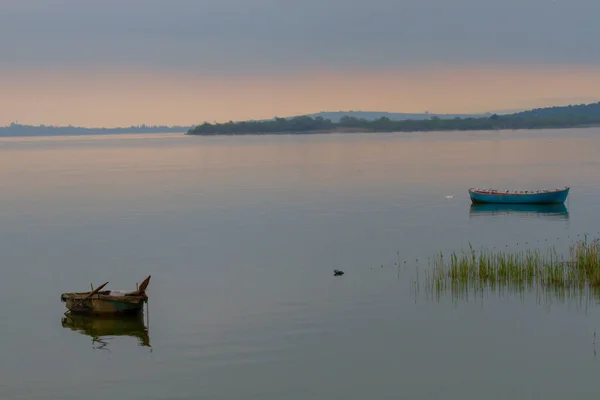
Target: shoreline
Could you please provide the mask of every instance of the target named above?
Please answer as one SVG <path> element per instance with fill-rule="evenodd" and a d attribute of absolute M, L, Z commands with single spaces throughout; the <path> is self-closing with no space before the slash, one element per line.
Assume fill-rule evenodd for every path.
<path fill-rule="evenodd" d="M 298 135 L 327 134 L 342 133 L 346 134 L 359 133 L 404 133 L 427 132 L 467 132 L 478 131 L 482 132 L 532 130 L 545 130 L 597 128 L 600 127 L 600 124 L 581 124 L 580 125 L 553 127 L 538 127 L 506 128 L 484 129 L 439 129 L 389 130 L 362 128 L 344 128 L 338 127 L 330 129 L 320 130 L 294 131 L 257 132 L 253 132 L 215 133 L 194 133 L 190 131 L 184 133 L 187 136 L 248 136 L 252 135 L 256 136 L 273 135 Z"/>

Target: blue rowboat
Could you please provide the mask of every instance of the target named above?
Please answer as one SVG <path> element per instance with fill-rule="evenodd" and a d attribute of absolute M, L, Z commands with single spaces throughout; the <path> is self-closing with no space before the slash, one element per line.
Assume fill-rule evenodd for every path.
<path fill-rule="evenodd" d="M 565 202 L 570 189 L 568 186 L 561 189 L 547 189 L 531 191 L 511 191 L 509 190 L 503 191 L 492 189 L 477 189 L 473 188 L 469 189 L 469 193 L 472 203 L 479 203 L 514 204 L 561 204 Z"/>

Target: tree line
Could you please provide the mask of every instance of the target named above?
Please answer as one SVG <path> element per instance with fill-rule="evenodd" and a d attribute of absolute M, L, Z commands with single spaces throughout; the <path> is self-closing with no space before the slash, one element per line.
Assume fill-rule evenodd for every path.
<path fill-rule="evenodd" d="M 37 126 L 12 123 L 8 126 L 4 127 L 0 127 L 0 137 L 13 136 L 41 136 L 64 135 L 106 134 L 135 133 L 158 133 L 185 132 L 192 128 L 189 126 L 176 126 L 154 125 L 133 125 L 128 127 L 106 128 L 88 128 L 72 126 L 64 126 L 42 125 Z"/>
<path fill-rule="evenodd" d="M 428 119 L 414 120 L 392 120 L 386 117 L 370 120 L 348 116 L 342 117 L 339 122 L 335 123 L 328 119 L 320 117 L 301 116 L 287 119 L 277 117 L 271 120 L 261 121 L 247 121 L 197 125 L 189 130 L 187 134 L 204 135 L 231 134 L 303 133 L 327 132 L 336 129 L 341 131 L 345 129 L 359 130 L 367 132 L 396 132 L 468 130 L 523 129 L 563 128 L 596 125 L 600 125 L 600 102 L 595 104 L 545 108 L 504 115 L 494 114 L 488 117 L 444 118 L 433 116 Z"/>

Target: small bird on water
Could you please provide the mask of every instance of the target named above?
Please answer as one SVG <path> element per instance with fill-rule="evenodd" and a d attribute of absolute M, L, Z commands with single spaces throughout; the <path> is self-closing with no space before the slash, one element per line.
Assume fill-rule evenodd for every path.
<path fill-rule="evenodd" d="M 344 275 L 344 272 L 340 270 L 334 269 L 334 276 L 339 276 Z"/>

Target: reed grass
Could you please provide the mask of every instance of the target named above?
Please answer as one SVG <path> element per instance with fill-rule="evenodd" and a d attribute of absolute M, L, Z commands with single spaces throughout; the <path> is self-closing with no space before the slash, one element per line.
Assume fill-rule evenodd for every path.
<path fill-rule="evenodd" d="M 568 254 L 559 254 L 554 247 L 544 251 L 536 249 L 524 249 L 513 252 L 482 249 L 476 252 L 470 244 L 468 250 L 464 250 L 459 253 L 453 252 L 447 257 L 441 253 L 430 259 L 429 269 L 426 273 L 425 281 L 426 289 L 438 293 L 450 290 L 454 292 L 486 290 L 490 289 L 501 290 L 509 289 L 520 291 L 539 289 L 554 291 L 566 297 L 576 296 L 586 291 L 600 296 L 600 239 L 589 240 L 585 235 L 583 240 L 578 241 L 569 247 Z"/>

